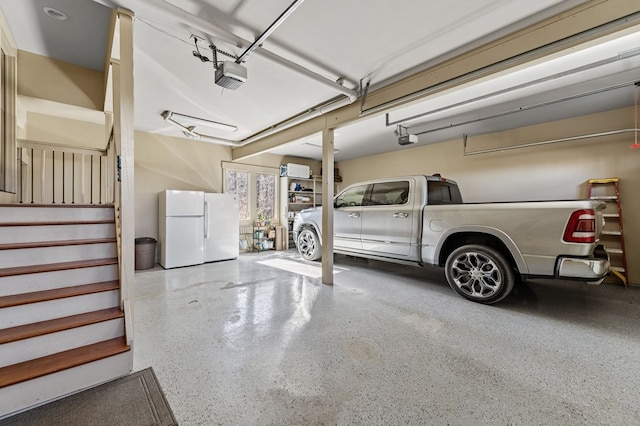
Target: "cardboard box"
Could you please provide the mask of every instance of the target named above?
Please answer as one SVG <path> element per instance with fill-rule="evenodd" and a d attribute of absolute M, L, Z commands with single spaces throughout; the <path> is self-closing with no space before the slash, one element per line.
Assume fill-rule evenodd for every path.
<path fill-rule="evenodd" d="M 280 176 L 286 176 L 296 178 L 303 178 L 308 179 L 311 175 L 311 171 L 309 166 L 292 163 L 289 163 L 280 167 Z"/>
<path fill-rule="evenodd" d="M 287 230 L 285 226 L 277 226 L 275 232 L 276 233 L 275 240 L 275 249 L 278 250 L 283 250 L 287 249 Z"/>

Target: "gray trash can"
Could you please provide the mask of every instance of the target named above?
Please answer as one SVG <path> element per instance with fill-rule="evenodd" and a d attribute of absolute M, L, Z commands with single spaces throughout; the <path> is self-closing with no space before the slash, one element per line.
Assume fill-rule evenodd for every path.
<path fill-rule="evenodd" d="M 157 241 L 153 238 L 149 237 L 141 237 L 135 239 L 135 269 L 138 270 L 150 269 L 154 266 L 155 262 L 156 245 Z"/>

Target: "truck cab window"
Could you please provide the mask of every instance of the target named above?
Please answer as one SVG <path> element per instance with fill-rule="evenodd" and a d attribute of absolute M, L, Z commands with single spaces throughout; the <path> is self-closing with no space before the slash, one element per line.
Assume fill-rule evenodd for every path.
<path fill-rule="evenodd" d="M 461 195 L 458 187 L 445 182 L 429 181 L 428 184 L 428 205 L 453 204 L 461 204 L 462 202 Z"/>
<path fill-rule="evenodd" d="M 365 193 L 366 193 L 367 185 L 364 185 L 351 188 L 346 190 L 337 196 L 334 204 L 336 208 L 356 206 L 362 206 Z"/>
<path fill-rule="evenodd" d="M 404 204 L 408 201 L 409 185 L 409 181 L 396 181 L 392 182 L 383 182 L 374 184 L 371 193 L 369 200 L 364 205 L 399 205 Z"/>

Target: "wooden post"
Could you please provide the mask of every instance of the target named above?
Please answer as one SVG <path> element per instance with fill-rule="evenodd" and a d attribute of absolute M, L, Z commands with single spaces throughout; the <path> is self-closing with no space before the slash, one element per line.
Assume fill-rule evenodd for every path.
<path fill-rule="evenodd" d="M 120 200 L 121 249 L 121 294 L 122 304 L 126 306 L 128 299 L 128 288 L 134 282 L 135 254 L 134 240 L 135 236 L 135 202 L 134 169 L 134 101 L 133 78 L 133 14 L 129 11 L 117 9 L 119 33 L 119 60 L 112 60 L 113 78 L 113 92 L 114 100 L 113 104 L 114 140 L 117 154 L 121 156 L 121 181 L 119 186 Z M 127 339 L 131 341 L 132 337 L 128 335 Z"/>
<path fill-rule="evenodd" d="M 105 160 L 106 164 L 105 168 L 104 185 L 105 194 L 104 199 L 105 204 L 112 204 L 114 200 L 112 199 L 113 193 L 113 188 L 115 184 L 115 179 L 116 179 L 114 170 L 115 164 L 112 153 L 113 153 L 113 147 L 111 146 L 114 142 L 110 140 L 113 127 L 113 112 L 105 112 L 105 145 L 107 148 L 105 152 L 106 156 Z"/>
<path fill-rule="evenodd" d="M 333 206 L 334 186 L 334 133 L 333 129 L 324 128 L 323 131 L 322 155 L 323 159 L 322 164 L 322 206 L 322 276 L 322 284 L 333 285 L 333 233 L 334 218 L 333 214 L 334 210 Z"/>

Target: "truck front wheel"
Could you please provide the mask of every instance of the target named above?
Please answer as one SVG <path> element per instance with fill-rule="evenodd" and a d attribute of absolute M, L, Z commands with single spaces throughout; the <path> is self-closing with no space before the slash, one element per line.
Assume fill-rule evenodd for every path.
<path fill-rule="evenodd" d="M 321 245 L 319 239 L 317 235 L 313 230 L 306 228 L 299 233 L 296 245 L 301 256 L 306 260 L 314 261 L 319 259 L 321 256 Z"/>
<path fill-rule="evenodd" d="M 494 249 L 480 245 L 466 245 L 454 250 L 447 259 L 445 266 L 445 275 L 451 288 L 464 297 L 472 301 L 487 304 L 495 303 L 501 300 L 511 292 L 515 281 L 515 273 L 504 256 Z"/>

